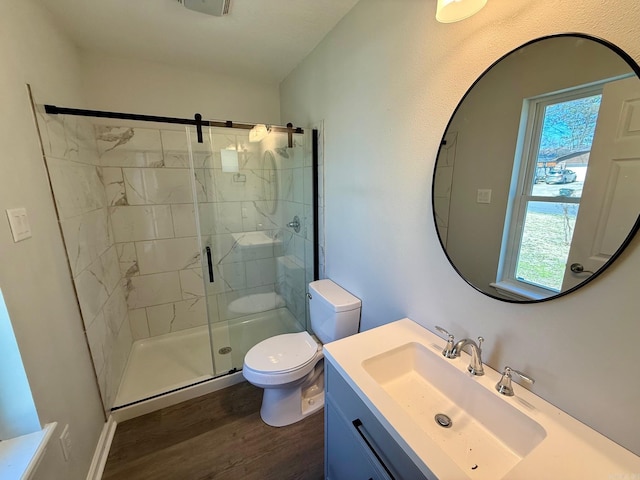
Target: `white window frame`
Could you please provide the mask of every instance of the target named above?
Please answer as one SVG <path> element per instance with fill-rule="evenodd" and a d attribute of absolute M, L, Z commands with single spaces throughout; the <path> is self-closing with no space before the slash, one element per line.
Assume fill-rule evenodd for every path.
<path fill-rule="evenodd" d="M 517 266 L 528 202 L 536 201 L 554 203 L 571 203 L 580 205 L 580 198 L 562 197 L 536 196 L 532 194 L 546 106 L 602 94 L 603 82 L 524 99 L 511 183 L 496 282 L 490 284 L 504 295 L 514 299 L 536 300 L 560 293 L 552 289 L 520 280 L 515 275 Z"/>

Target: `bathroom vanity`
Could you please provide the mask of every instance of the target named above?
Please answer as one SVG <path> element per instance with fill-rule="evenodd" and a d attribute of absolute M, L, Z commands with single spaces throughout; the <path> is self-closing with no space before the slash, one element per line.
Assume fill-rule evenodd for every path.
<path fill-rule="evenodd" d="M 331 363 L 327 362 L 325 366 L 326 389 L 325 394 L 325 479 L 387 479 L 391 478 L 422 479 L 427 478 L 405 451 L 394 439 L 372 411 L 363 401 Z"/>
<path fill-rule="evenodd" d="M 330 480 L 351 479 L 507 479 L 574 478 L 631 479 L 640 475 L 640 458 L 518 385 L 514 385 L 515 396 L 509 397 L 496 392 L 495 386 L 501 378 L 500 373 L 485 366 L 485 376 L 473 376 L 466 370 L 471 357 L 464 352 L 460 358 L 450 359 L 441 356 L 445 341 L 409 319 L 404 319 L 324 345 L 326 394 L 325 417 L 325 477 Z"/>

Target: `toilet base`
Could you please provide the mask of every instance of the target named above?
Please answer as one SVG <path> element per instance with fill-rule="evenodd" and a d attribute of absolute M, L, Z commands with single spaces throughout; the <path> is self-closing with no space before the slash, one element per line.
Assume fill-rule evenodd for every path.
<path fill-rule="evenodd" d="M 313 371 L 301 382 L 288 388 L 265 388 L 260 412 L 262 420 L 270 426 L 281 427 L 293 424 L 322 409 L 324 405 L 324 375 L 323 362 L 320 361 Z"/>

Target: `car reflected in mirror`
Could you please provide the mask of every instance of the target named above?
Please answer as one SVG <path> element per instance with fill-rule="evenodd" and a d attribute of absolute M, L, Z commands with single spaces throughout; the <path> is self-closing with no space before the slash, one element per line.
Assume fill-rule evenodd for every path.
<path fill-rule="evenodd" d="M 553 167 L 545 177 L 545 183 L 550 184 L 562 184 L 571 183 L 576 181 L 577 176 L 575 172 L 571 170 L 563 169 L 555 169 Z"/>

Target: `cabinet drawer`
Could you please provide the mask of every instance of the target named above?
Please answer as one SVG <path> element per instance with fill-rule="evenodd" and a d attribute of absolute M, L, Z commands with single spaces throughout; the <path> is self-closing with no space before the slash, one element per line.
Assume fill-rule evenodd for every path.
<path fill-rule="evenodd" d="M 380 423 L 374 415 L 337 371 L 329 362 L 325 362 L 326 395 L 330 401 L 340 412 L 346 420 L 347 427 L 355 431 L 371 449 L 374 455 L 379 457 L 381 463 L 388 471 L 391 477 L 397 480 L 414 480 L 427 479 L 424 475 Z M 329 457 L 328 462 L 333 461 Z M 327 424 L 328 429 L 332 428 Z"/>
<path fill-rule="evenodd" d="M 332 460 L 327 463 L 326 476 L 327 480 L 338 480 L 342 479 L 353 480 L 388 480 L 392 478 L 387 474 L 368 448 L 356 434 L 350 423 L 346 420 L 330 398 L 326 398 L 325 407 L 326 431 L 327 438 L 326 447 L 327 458 Z"/>

